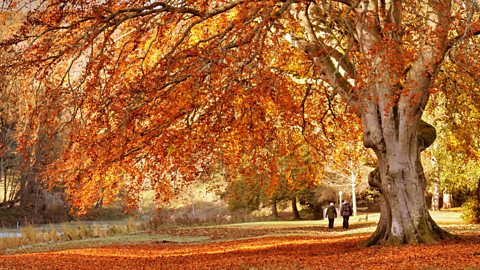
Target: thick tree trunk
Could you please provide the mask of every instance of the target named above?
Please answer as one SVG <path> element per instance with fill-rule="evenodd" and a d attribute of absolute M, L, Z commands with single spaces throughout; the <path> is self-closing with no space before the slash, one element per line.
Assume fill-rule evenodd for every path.
<path fill-rule="evenodd" d="M 297 220 L 301 219 L 297 206 L 297 199 L 296 197 L 292 197 L 291 201 L 292 205 L 292 212 L 294 216 L 294 219 Z"/>
<path fill-rule="evenodd" d="M 423 127 L 419 129 L 418 144 L 410 142 L 405 146 L 401 140 L 382 141 L 388 146 L 375 148 L 378 159 L 377 168 L 369 175 L 369 184 L 380 191 L 382 196 L 381 205 L 381 216 L 376 231 L 366 243 L 367 246 L 379 244 L 390 244 L 394 245 L 420 243 L 433 243 L 448 236 L 446 232 L 437 226 L 430 216 L 424 196 L 426 187 L 425 179 L 419 153 L 433 142 L 435 129 L 426 123 L 422 123 Z"/>

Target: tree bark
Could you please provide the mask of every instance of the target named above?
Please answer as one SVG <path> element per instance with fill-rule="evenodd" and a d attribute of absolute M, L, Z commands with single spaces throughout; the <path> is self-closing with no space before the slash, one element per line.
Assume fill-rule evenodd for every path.
<path fill-rule="evenodd" d="M 477 187 L 477 201 L 479 207 L 480 205 L 480 177 L 478 178 Z"/>
<path fill-rule="evenodd" d="M 432 198 L 432 204 L 431 209 L 434 211 L 439 211 L 440 207 L 440 185 L 439 172 L 437 169 L 435 172 L 434 184 L 434 188 Z"/>
<path fill-rule="evenodd" d="M 3 186 L 4 190 L 3 195 L 3 203 L 6 203 L 7 199 L 7 192 L 8 188 L 7 183 L 7 175 L 6 170 L 4 166 L 4 159 L 2 156 L 0 159 L 0 177 L 4 178 L 3 179 Z"/>
<path fill-rule="evenodd" d="M 480 177 L 478 178 L 477 187 L 477 195 L 476 193 L 477 200 L 475 208 L 477 210 L 474 212 L 475 218 L 475 220 L 478 222 L 480 222 Z"/>
<path fill-rule="evenodd" d="M 272 200 L 272 216 L 276 219 L 280 218 L 279 217 L 277 206 L 277 201 L 276 197 L 273 197 Z"/>
<path fill-rule="evenodd" d="M 356 182 L 357 178 L 356 174 L 352 172 L 351 177 L 351 182 L 352 188 L 351 186 L 352 192 L 352 200 L 353 216 L 357 216 L 357 212 L 356 197 Z"/>
<path fill-rule="evenodd" d="M 443 209 L 447 209 L 452 208 L 452 195 L 445 190 L 443 193 L 443 203 L 442 207 Z"/>
<path fill-rule="evenodd" d="M 420 152 L 429 146 L 435 138 L 435 129 L 423 121 L 419 123 L 418 133 L 411 132 L 418 135 L 418 141 L 411 140 L 405 145 L 401 137 L 399 141 L 385 135 L 382 141 L 383 145 L 373 145 L 378 158 L 377 168 L 369 174 L 369 184 L 381 192 L 381 216 L 375 232 L 365 244 L 366 246 L 377 245 L 390 245 L 428 243 L 433 243 L 450 235 L 444 231 L 431 219 L 425 200 L 426 183 L 420 159 Z"/>
<path fill-rule="evenodd" d="M 295 220 L 299 220 L 301 219 L 297 206 L 297 199 L 294 195 L 294 198 L 293 196 L 291 200 L 292 206 L 292 212 Z"/>

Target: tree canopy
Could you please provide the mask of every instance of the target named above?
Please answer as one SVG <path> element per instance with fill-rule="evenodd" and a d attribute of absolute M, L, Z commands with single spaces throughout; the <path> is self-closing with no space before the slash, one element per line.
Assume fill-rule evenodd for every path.
<path fill-rule="evenodd" d="M 250 153 L 255 164 L 268 167 L 273 161 L 271 153 L 278 152 L 285 156 L 295 151 L 299 139 L 307 142 L 319 165 L 325 164 L 331 152 L 332 141 L 351 136 L 352 127 L 361 125 L 364 145 L 374 150 L 378 159 L 377 178 L 373 177 L 371 182 L 384 196 L 381 221 L 371 243 L 403 243 L 432 242 L 444 236 L 429 216 L 424 203 L 425 180 L 419 154 L 435 140 L 435 129 L 420 119 L 430 96 L 440 89 L 435 83 L 445 60 L 455 54 L 458 65 L 466 61 L 473 78 L 478 77 L 478 61 L 471 58 L 478 54 L 479 6 L 478 1 L 349 1 L 316 1 L 306 0 L 262 1 L 240 0 L 227 1 L 187 0 L 178 1 L 114 0 L 94 1 L 52 0 L 34 1 L 3 1 L 3 17 L 22 23 L 10 23 L 10 35 L 2 39 L 2 89 L 13 89 L 23 96 L 24 123 L 19 129 L 23 145 L 32 145 L 47 136 L 63 142 L 59 158 L 45 165 L 45 173 L 51 181 L 63 185 L 76 207 L 88 207 L 100 197 L 111 198 L 124 189 L 134 203 L 146 180 L 150 182 L 160 200 L 170 198 L 172 179 L 191 180 L 208 170 L 210 165 L 219 160 L 230 166 L 238 165 L 245 153 Z M 31 163 L 38 158 L 34 151 L 24 151 Z M 478 81 L 472 80 L 473 88 L 478 92 Z M 458 87 L 447 91 L 465 91 Z"/>

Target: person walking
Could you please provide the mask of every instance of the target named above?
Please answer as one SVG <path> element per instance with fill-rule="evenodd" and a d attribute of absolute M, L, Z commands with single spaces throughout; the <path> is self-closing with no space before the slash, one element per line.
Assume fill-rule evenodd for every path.
<path fill-rule="evenodd" d="M 334 220 L 337 216 L 337 212 L 333 202 L 331 202 L 327 209 L 326 214 L 327 217 L 329 222 L 328 228 L 331 229 L 335 228 L 334 227 Z"/>
<path fill-rule="evenodd" d="M 343 227 L 344 229 L 348 229 L 349 227 L 349 218 L 352 214 L 352 210 L 350 204 L 347 202 L 349 201 L 344 200 L 341 206 L 341 208 L 340 213 L 343 218 Z"/>

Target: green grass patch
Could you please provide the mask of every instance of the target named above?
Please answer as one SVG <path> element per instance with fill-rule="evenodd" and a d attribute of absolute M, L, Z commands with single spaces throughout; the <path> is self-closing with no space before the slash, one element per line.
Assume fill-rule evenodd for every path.
<path fill-rule="evenodd" d="M 213 225 L 184 224 L 180 227 L 171 224 L 129 219 L 121 221 L 97 222 L 73 222 L 35 227 L 27 226 L 20 229 L 3 230 L 3 232 L 11 234 L 20 233 L 21 237 L 8 237 L 0 238 L 0 252 L 7 253 L 22 253 L 103 246 L 121 244 L 133 244 L 159 241 L 164 243 L 169 242 L 181 243 L 196 242 L 208 242 L 213 240 L 245 238 L 266 235 L 307 235 L 328 236 L 356 234 L 367 234 L 373 232 L 379 219 L 379 213 L 369 213 L 368 217 L 364 214 L 350 217 L 351 229 L 342 231 L 341 226 L 342 220 L 340 216 L 335 222 L 336 229 L 332 231 L 327 230 L 327 220 L 272 221 L 268 221 Z M 480 225 L 468 225 L 461 218 L 461 211 L 437 211 L 431 213 L 433 219 L 441 226 L 447 230 L 454 233 L 466 234 L 480 230 Z"/>
<path fill-rule="evenodd" d="M 165 243 L 188 243 L 199 242 L 208 240 L 208 237 L 202 236 L 177 236 L 143 233 L 135 233 L 137 234 L 120 235 L 110 236 L 99 238 L 92 238 L 59 242 L 49 243 L 40 243 L 21 246 L 5 250 L 2 254 L 31 253 L 55 251 L 69 249 L 75 249 L 99 247 L 114 245 L 123 245 L 127 244 L 132 245 L 158 242 Z"/>

